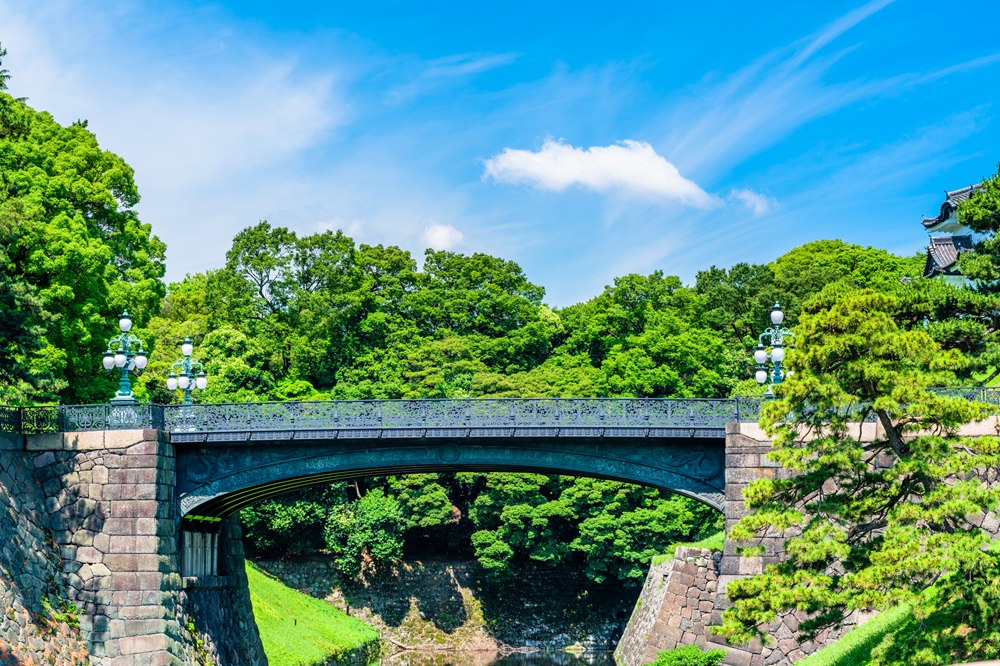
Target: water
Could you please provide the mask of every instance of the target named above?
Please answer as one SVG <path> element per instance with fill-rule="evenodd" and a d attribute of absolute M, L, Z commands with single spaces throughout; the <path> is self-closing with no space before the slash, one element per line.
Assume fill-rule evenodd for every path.
<path fill-rule="evenodd" d="M 560 666 L 614 666 L 613 652 L 608 651 L 589 651 L 578 655 L 560 651 L 544 651 L 501 655 L 491 652 L 423 652 L 414 651 L 400 653 L 381 659 L 381 666 Z"/>

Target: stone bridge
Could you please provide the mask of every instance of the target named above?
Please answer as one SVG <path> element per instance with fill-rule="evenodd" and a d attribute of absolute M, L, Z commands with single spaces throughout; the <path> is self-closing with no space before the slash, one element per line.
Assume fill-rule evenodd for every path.
<path fill-rule="evenodd" d="M 602 477 L 645 484 L 693 497 L 725 513 L 727 528 L 744 513 L 741 490 L 751 479 L 776 473 L 763 457 L 770 446 L 756 426 L 760 400 L 514 399 L 172 405 L 97 405 L 42 408 L 0 408 L 0 498 L 9 508 L 0 514 L 0 563 L 10 576 L 9 590 L 0 574 L 0 595 L 12 610 L 0 619 L 0 643 L 31 640 L 18 613 L 39 613 L 42 590 L 59 588 L 81 610 L 80 630 L 92 664 L 123 666 L 202 662 L 206 648 L 215 664 L 259 664 L 264 659 L 250 609 L 238 523 L 230 517 L 241 508 L 265 498 L 319 483 L 362 476 L 437 471 L 525 471 Z M 758 571 L 781 547 L 769 543 L 764 558 L 742 559 L 729 549 L 715 568 L 711 590 L 721 596 L 726 579 Z M 658 643 L 659 648 L 701 637 L 712 613 L 702 608 Z M 760 647 L 755 651 L 732 650 L 728 663 L 764 663 Z M 52 558 L 28 556 L 47 541 L 59 550 Z"/>

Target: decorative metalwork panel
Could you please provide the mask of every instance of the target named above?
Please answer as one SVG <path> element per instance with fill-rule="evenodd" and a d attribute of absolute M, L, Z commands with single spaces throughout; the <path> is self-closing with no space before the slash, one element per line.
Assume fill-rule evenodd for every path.
<path fill-rule="evenodd" d="M 463 400 L 399 400 L 173 405 L 163 407 L 165 429 L 173 433 L 206 433 L 239 432 L 266 433 L 272 438 L 281 432 L 306 433 L 334 431 L 368 433 L 379 430 L 386 437 L 412 437 L 417 429 L 421 436 L 470 436 L 472 431 L 499 430 L 496 435 L 574 436 L 577 431 L 591 437 L 594 428 L 630 429 L 629 436 L 641 436 L 648 428 L 689 429 L 722 429 L 736 418 L 736 405 L 734 400 L 695 399 L 672 400 L 646 399 L 467 399 Z"/>
<path fill-rule="evenodd" d="M 21 411 L 17 408 L 6 407 L 0 406 L 0 432 L 17 433 L 21 432 Z"/>
<path fill-rule="evenodd" d="M 934 392 L 953 397 L 961 397 L 971 401 L 983 402 L 1000 406 L 1000 387 L 946 387 L 942 388 L 933 389 Z"/>
<path fill-rule="evenodd" d="M 21 432 L 25 434 L 32 434 L 58 432 L 61 430 L 59 407 L 24 407 L 20 408 L 21 414 Z"/>

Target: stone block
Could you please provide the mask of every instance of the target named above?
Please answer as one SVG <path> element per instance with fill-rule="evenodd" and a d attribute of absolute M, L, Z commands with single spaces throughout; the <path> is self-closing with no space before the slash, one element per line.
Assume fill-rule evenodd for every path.
<path fill-rule="evenodd" d="M 166 616 L 168 610 L 160 606 L 148 605 L 150 606 L 130 606 L 121 608 L 118 615 L 123 619 L 160 619 Z"/>
<path fill-rule="evenodd" d="M 155 468 L 120 468 L 122 469 L 111 470 L 108 475 L 108 482 L 114 484 L 157 484 L 160 472 Z"/>
<path fill-rule="evenodd" d="M 78 549 L 75 558 L 78 562 L 89 564 L 100 562 L 105 557 L 102 553 L 92 546 L 83 546 Z"/>
<path fill-rule="evenodd" d="M 139 573 L 139 588 L 142 590 L 159 590 L 163 581 L 163 576 L 158 573 Z"/>
<path fill-rule="evenodd" d="M 169 513 L 170 507 L 158 504 L 153 501 L 134 501 L 123 499 L 111 502 L 110 513 L 111 517 L 133 518 L 144 517 L 162 517 L 158 514 L 162 512 L 164 517 Z"/>
<path fill-rule="evenodd" d="M 123 536 L 110 536 L 110 553 L 134 553 L 155 554 L 159 551 L 161 538 L 153 536 L 144 536 L 127 535 Z"/>
<path fill-rule="evenodd" d="M 110 431 L 105 431 L 104 444 L 102 448 L 109 449 L 128 449 L 139 443 L 143 442 L 145 438 L 142 430 L 114 430 Z"/>
<path fill-rule="evenodd" d="M 126 468 L 150 468 L 157 469 L 160 462 L 160 456 L 154 455 L 129 455 L 121 457 L 121 467 Z"/>
<path fill-rule="evenodd" d="M 104 557 L 104 564 L 113 572 L 121 572 L 138 571 L 138 555 L 134 554 L 124 554 L 111 552 Z"/>
<path fill-rule="evenodd" d="M 751 653 L 717 644 L 710 643 L 706 646 L 710 649 L 724 649 L 728 652 L 721 662 L 727 666 L 751 666 L 752 657 Z"/>

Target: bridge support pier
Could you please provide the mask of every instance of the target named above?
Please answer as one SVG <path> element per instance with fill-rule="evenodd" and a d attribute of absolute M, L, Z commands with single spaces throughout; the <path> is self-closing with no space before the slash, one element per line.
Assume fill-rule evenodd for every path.
<path fill-rule="evenodd" d="M 190 615 L 181 574 L 178 541 L 180 518 L 175 496 L 175 451 L 164 433 L 156 430 L 125 430 L 33 435 L 25 437 L 25 447 L 42 490 L 54 541 L 59 551 L 69 599 L 80 609 L 80 630 L 92 663 L 102 666 L 135 666 L 200 663 L 205 655 L 196 655 L 195 642 L 189 630 L 192 618 L 196 627 L 199 617 Z M 256 649 L 261 659 L 215 663 L 264 663 L 247 595 L 244 604 L 231 610 L 252 626 Z M 242 547 L 227 545 L 225 551 L 232 567 L 242 573 Z M 211 576 L 217 590 L 241 583 L 245 594 L 246 578 Z M 227 525 L 226 537 L 240 538 Z M 219 535 L 209 538 L 218 545 Z"/>

